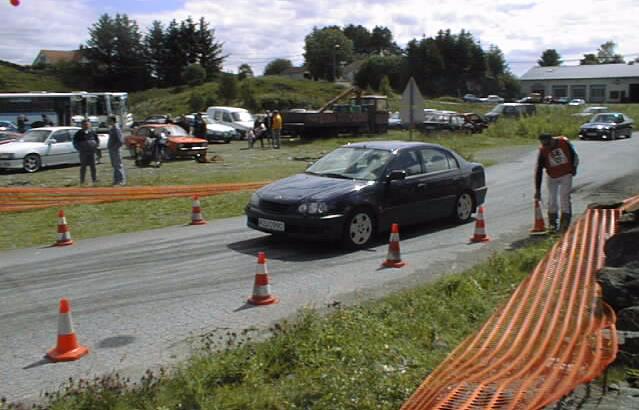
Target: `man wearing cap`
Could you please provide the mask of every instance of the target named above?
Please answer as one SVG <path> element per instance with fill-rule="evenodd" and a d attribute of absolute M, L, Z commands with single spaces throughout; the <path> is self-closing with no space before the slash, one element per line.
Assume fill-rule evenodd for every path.
<path fill-rule="evenodd" d="M 562 136 L 554 137 L 547 133 L 542 133 L 539 137 L 540 145 L 535 176 L 535 199 L 540 201 L 541 195 L 540 191 L 544 167 L 547 173 L 548 205 L 548 216 L 550 229 L 565 232 L 570 224 L 572 214 L 571 201 L 572 178 L 576 175 L 579 162 L 579 158 L 573 146 L 567 138 Z M 559 209 L 561 213 L 559 227 L 557 223 Z"/>

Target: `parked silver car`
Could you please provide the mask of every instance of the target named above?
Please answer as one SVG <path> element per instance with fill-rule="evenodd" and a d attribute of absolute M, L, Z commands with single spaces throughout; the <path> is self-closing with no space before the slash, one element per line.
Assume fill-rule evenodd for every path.
<path fill-rule="evenodd" d="M 23 169 L 27 172 L 36 172 L 43 167 L 66 164 L 80 164 L 79 154 L 72 145 L 73 135 L 81 128 L 75 127 L 42 127 L 29 130 L 22 137 L 15 141 L 0 145 L 0 169 Z M 100 141 L 99 150 L 105 150 L 108 138 L 107 134 L 98 134 Z"/>

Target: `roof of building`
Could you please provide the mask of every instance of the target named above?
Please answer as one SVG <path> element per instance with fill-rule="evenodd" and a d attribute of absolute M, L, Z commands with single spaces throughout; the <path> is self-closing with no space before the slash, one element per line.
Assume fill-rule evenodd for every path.
<path fill-rule="evenodd" d="M 81 57 L 80 51 L 78 50 L 67 51 L 63 50 L 41 50 L 36 57 L 36 62 L 41 55 L 45 57 L 48 64 L 55 64 L 60 62 L 73 61 L 79 61 Z"/>
<path fill-rule="evenodd" d="M 533 67 L 520 78 L 520 80 L 549 80 L 572 79 L 591 79 L 633 77 L 639 77 L 639 64 L 600 64 L 596 65 L 555 66 L 547 67 Z"/>

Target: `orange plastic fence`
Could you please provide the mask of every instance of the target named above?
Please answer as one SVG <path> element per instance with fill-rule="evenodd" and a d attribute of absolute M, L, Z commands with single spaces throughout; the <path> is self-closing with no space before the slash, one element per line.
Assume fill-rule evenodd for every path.
<path fill-rule="evenodd" d="M 595 273 L 603 267 L 605 257 L 603 249 L 606 240 L 615 233 L 621 209 L 591 209 L 577 221 L 521 284 L 504 306 L 491 316 L 478 332 L 465 340 L 428 376 L 412 396 L 402 406 L 403 410 L 424 409 L 539 409 L 558 400 L 580 384 L 588 382 L 599 376 L 617 355 L 617 340 L 614 311 L 601 299 L 601 290 L 596 281 Z"/>
<path fill-rule="evenodd" d="M 0 212 L 15 212 L 52 207 L 57 207 L 78 204 L 92 204 L 128 200 L 139 200 L 181 197 L 187 197 L 195 195 L 208 196 L 231 192 L 256 189 L 266 184 L 265 182 L 252 182 L 250 183 L 237 183 L 173 186 L 144 186 L 88 188 L 80 187 L 58 188 L 25 188 L 0 187 Z"/>

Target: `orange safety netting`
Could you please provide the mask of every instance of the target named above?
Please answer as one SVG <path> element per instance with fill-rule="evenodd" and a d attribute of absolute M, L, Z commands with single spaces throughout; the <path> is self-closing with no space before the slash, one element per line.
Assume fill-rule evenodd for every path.
<path fill-rule="evenodd" d="M 257 189 L 265 185 L 265 182 L 253 182 L 249 183 L 233 183 L 172 186 L 142 186 L 89 188 L 85 187 L 43 188 L 20 188 L 0 187 L 0 213 L 25 211 L 29 210 L 79 204 L 92 204 L 131 200 L 143 200 L 182 197 L 187 197 L 195 195 L 208 196 L 231 192 Z"/>
<path fill-rule="evenodd" d="M 620 209 L 590 209 L 568 231 L 516 290 L 508 302 L 489 318 L 479 331 L 462 342 L 424 381 L 412 396 L 403 404 L 402 409 L 539 409 L 558 400 L 580 384 L 589 382 L 599 376 L 617 355 L 617 340 L 614 311 L 602 300 L 600 287 L 596 281 L 596 274 L 604 265 L 604 245 L 606 240 L 616 232 L 618 219 L 621 214 Z"/>

